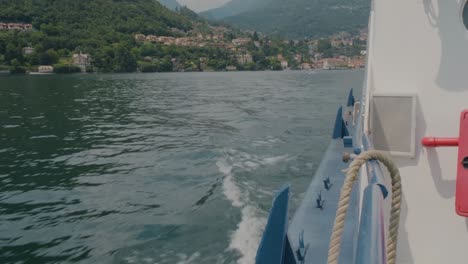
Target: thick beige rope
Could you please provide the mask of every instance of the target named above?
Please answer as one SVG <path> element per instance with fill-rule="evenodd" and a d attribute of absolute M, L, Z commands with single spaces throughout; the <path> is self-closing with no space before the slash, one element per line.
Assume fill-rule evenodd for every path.
<path fill-rule="evenodd" d="M 353 160 L 346 172 L 345 180 L 342 188 L 334 225 L 330 242 L 328 256 L 328 264 L 337 264 L 340 251 L 342 232 L 343 234 L 344 225 L 353 185 L 357 178 L 361 167 L 363 165 L 370 160 L 377 160 L 383 163 L 387 168 L 390 174 L 392 182 L 392 201 L 388 239 L 387 240 L 387 264 L 394 264 L 396 260 L 396 249 L 400 214 L 401 196 L 401 180 L 398 168 L 390 158 L 382 152 L 371 150 L 362 153 Z"/>

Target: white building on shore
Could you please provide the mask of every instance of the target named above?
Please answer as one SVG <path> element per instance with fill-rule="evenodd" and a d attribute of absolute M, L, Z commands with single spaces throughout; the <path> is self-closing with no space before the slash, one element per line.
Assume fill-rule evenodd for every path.
<path fill-rule="evenodd" d="M 86 72 L 88 67 L 92 66 L 91 65 L 91 56 L 88 54 L 82 54 L 81 52 L 78 54 L 73 54 L 72 59 L 72 64 L 79 67 L 81 70 L 81 72 Z"/>

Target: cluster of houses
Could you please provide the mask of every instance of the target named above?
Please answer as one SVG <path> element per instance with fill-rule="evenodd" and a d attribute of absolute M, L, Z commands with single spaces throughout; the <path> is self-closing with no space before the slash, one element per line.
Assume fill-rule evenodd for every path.
<path fill-rule="evenodd" d="M 321 54 L 319 53 L 313 57 L 309 59 L 310 62 L 305 61 L 300 54 L 295 54 L 294 59 L 299 65 L 299 69 L 303 70 L 322 69 L 328 70 L 349 68 L 356 69 L 365 67 L 365 56 L 357 56 L 352 58 L 345 56 L 339 56 L 331 58 L 321 58 Z M 283 55 L 278 55 L 277 58 L 280 62 L 282 68 L 285 70 L 290 68 L 288 61 L 284 59 Z"/>
<path fill-rule="evenodd" d="M 200 33 L 195 36 L 181 37 L 162 36 L 137 34 L 134 36 L 135 40 L 141 42 L 145 42 L 160 43 L 164 45 L 172 45 L 188 47 L 215 47 L 232 51 L 236 51 L 238 47 L 244 46 L 252 42 L 251 38 L 236 38 L 229 42 L 224 42 L 224 36 L 215 34 L 211 35 L 203 35 Z"/>
<path fill-rule="evenodd" d="M 365 66 L 365 61 L 364 57 L 360 56 L 352 58 L 351 58 L 344 56 L 338 56 L 340 57 L 331 58 L 327 58 L 315 61 L 314 64 L 315 64 L 315 68 L 319 68 L 327 70 L 340 69 L 347 68 L 351 68 L 355 69 L 362 68 Z"/>
<path fill-rule="evenodd" d="M 32 24 L 22 23 L 6 23 L 0 22 L 0 30 L 17 30 L 28 31 L 33 29 L 33 28 Z"/>
<path fill-rule="evenodd" d="M 246 65 L 254 62 L 252 56 L 248 50 L 248 45 L 253 45 L 259 48 L 261 43 L 248 37 L 228 38 L 230 30 L 224 27 L 216 27 L 210 26 L 210 29 L 198 29 L 187 32 L 184 32 L 177 29 L 170 29 L 175 36 L 162 36 L 138 34 L 134 35 L 135 40 L 139 42 L 147 42 L 186 47 L 214 47 L 231 51 L 235 54 L 230 57 L 237 62 L 237 65 Z M 280 54 L 275 57 L 268 58 L 278 60 L 284 70 L 292 68 L 291 61 L 295 67 L 303 70 L 322 69 L 361 68 L 365 66 L 365 51 L 361 52 L 360 56 L 350 57 L 342 56 L 338 56 L 331 58 L 324 58 L 323 54 L 316 52 L 319 40 L 308 40 L 306 43 L 309 48 L 308 54 L 295 54 L 289 61 Z M 339 34 L 329 38 L 331 46 L 335 48 L 350 47 L 356 44 L 356 40 L 360 45 L 367 40 L 367 34 L 364 29 L 358 36 L 354 36 Z M 91 65 L 92 60 L 90 54 L 82 54 L 81 52 L 72 55 L 70 64 L 79 67 L 82 72 L 86 72 Z M 31 24 L 21 23 L 4 23 L 0 22 L 0 30 L 19 30 L 26 31 L 34 29 Z M 38 73 L 45 74 L 54 72 L 53 66 L 47 65 L 42 65 L 38 67 Z M 25 47 L 21 50 L 25 56 L 35 53 L 34 48 L 30 47 Z M 207 58 L 200 58 L 200 65 L 206 65 L 208 60 Z M 237 69 L 235 65 L 227 66 L 226 70 L 233 71 Z M 145 61 L 153 61 L 152 57 L 145 57 Z M 177 59 L 173 59 L 173 65 L 178 64 Z M 299 41 L 292 41 L 297 44 Z M 290 41 L 285 41 L 285 43 L 290 43 Z"/>
<path fill-rule="evenodd" d="M 203 35 L 199 33 L 193 36 L 178 37 L 147 35 L 139 34 L 135 35 L 136 41 L 145 42 L 160 43 L 164 45 L 172 45 L 190 47 L 204 47 L 209 46 L 216 47 L 236 52 L 237 55 L 233 55 L 238 65 L 245 65 L 253 62 L 252 56 L 245 47 L 251 43 L 258 47 L 261 45 L 258 41 L 254 41 L 250 38 L 235 38 L 230 42 L 224 41 L 224 37 L 221 32 L 220 35 Z M 357 68 L 363 68 L 365 64 L 365 51 L 361 52 L 361 56 L 352 57 L 340 56 L 332 58 L 322 58 L 323 54 L 314 52 L 317 46 L 318 40 L 311 40 L 308 42 L 309 50 L 308 58 L 304 58 L 302 54 L 295 54 L 294 59 L 301 70 L 324 69 Z M 355 40 L 350 38 L 337 38 L 330 39 L 332 46 L 352 46 Z M 284 70 L 292 68 L 287 61 L 280 53 L 276 58 L 272 58 L 280 61 L 281 66 Z M 230 70 L 235 70 L 233 66 L 228 66 Z M 366 35 L 359 38 L 366 38 Z"/>
<path fill-rule="evenodd" d="M 310 62 L 305 62 L 299 54 L 299 56 L 295 55 L 294 60 L 299 64 L 298 69 L 303 70 L 323 69 L 327 70 L 340 69 L 357 69 L 365 67 L 365 56 L 359 56 L 351 58 L 344 56 L 340 56 L 333 58 L 327 58 L 314 60 L 310 60 Z M 235 57 L 239 65 L 243 65 L 254 62 L 250 54 L 243 54 L 241 55 L 236 55 Z M 291 68 L 287 60 L 284 59 L 282 55 L 275 56 L 280 62 L 282 69 L 287 70 Z M 225 70 L 232 71 L 236 70 L 235 66 L 228 66 Z"/>

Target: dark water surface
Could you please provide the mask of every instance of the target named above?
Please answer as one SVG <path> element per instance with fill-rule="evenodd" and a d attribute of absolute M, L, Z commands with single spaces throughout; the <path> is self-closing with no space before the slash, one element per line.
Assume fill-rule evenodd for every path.
<path fill-rule="evenodd" d="M 345 101 L 349 87 L 361 88 L 363 71 L 331 71 L 314 73 L 308 72 L 203 73 L 48 76 L 0 76 L 0 263 L 252 263 L 274 192 L 286 182 L 292 183 L 292 207 L 298 205 L 329 141 L 337 107 Z"/>

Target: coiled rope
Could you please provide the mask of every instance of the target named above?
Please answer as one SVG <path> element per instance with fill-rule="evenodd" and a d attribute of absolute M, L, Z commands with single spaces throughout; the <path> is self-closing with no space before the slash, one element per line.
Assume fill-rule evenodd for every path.
<path fill-rule="evenodd" d="M 328 264 L 337 264 L 340 251 L 342 232 L 343 234 L 344 225 L 353 185 L 357 178 L 361 166 L 370 160 L 377 160 L 383 163 L 386 167 L 390 174 L 392 183 L 392 197 L 389 233 L 387 240 L 387 250 L 386 255 L 388 264 L 395 264 L 396 258 L 396 249 L 399 224 L 401 200 L 401 180 L 398 168 L 394 162 L 388 156 L 381 152 L 373 150 L 361 153 L 358 157 L 355 158 L 346 171 L 345 181 L 341 190 L 339 202 L 333 229 L 329 247 L 328 258 Z"/>

